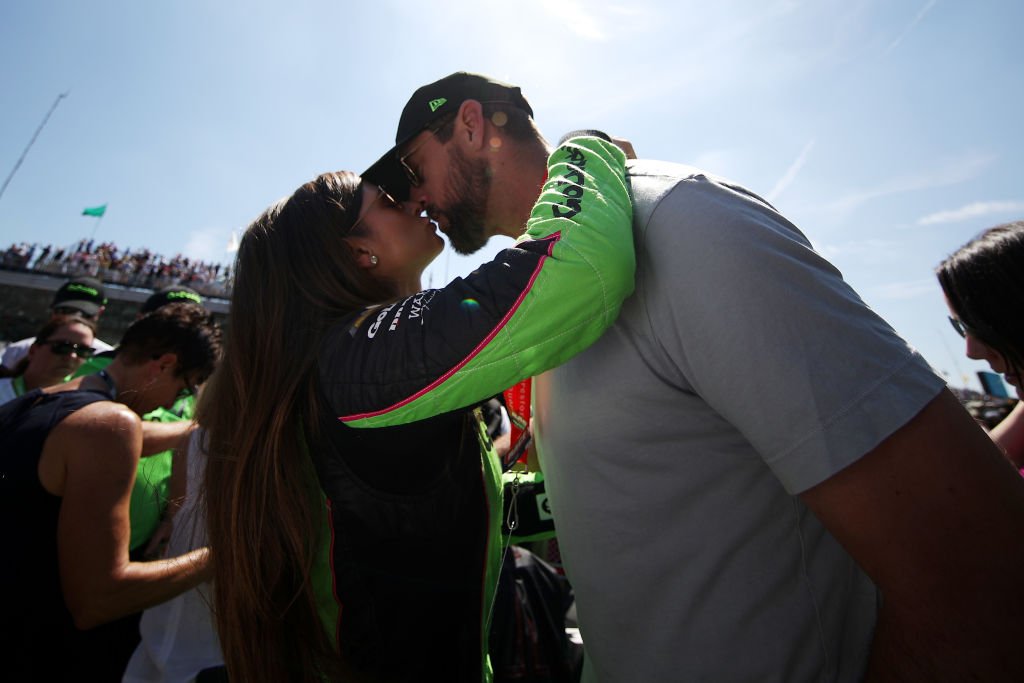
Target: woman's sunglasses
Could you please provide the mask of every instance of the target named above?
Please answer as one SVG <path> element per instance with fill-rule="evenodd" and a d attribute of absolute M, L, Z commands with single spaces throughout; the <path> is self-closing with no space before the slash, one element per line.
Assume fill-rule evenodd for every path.
<path fill-rule="evenodd" d="M 966 338 L 967 334 L 971 331 L 963 324 L 963 322 L 956 318 L 952 316 L 948 316 L 949 321 L 954 329 L 962 338 Z"/>
<path fill-rule="evenodd" d="M 54 340 L 50 341 L 36 342 L 37 345 L 44 346 L 48 346 L 53 354 L 60 356 L 67 356 L 73 353 L 78 357 L 83 359 L 87 359 L 93 356 L 96 351 L 92 347 L 72 342 Z"/>

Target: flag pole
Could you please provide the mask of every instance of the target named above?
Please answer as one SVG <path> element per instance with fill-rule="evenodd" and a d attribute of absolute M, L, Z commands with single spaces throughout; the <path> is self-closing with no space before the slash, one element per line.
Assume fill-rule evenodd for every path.
<path fill-rule="evenodd" d="M 90 241 L 94 240 L 98 227 L 99 223 L 101 222 L 105 212 L 96 218 L 91 236 L 90 237 Z"/>
<path fill-rule="evenodd" d="M 68 93 L 59 94 L 37 129 L 23 152 L 16 162 L 12 170 L 5 180 L 2 186 L 0 186 L 0 198 L 25 158 L 29 150 L 32 146 L 54 111 L 62 99 L 66 97 Z"/>

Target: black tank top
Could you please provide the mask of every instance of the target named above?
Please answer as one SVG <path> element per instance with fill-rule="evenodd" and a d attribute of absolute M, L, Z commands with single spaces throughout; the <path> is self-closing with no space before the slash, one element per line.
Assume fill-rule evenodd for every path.
<path fill-rule="evenodd" d="M 4 605 L 0 613 L 0 678 L 7 680 L 68 680 L 86 673 L 81 671 L 67 671 L 69 643 L 75 638 L 76 632 L 64 601 L 60 585 L 57 549 L 57 527 L 62 499 L 46 491 L 39 480 L 38 465 L 44 444 L 52 429 L 73 412 L 97 401 L 110 400 L 109 394 L 96 391 L 73 391 L 50 393 L 35 390 L 0 406 L 0 536 L 4 543 L 4 560 L 0 562 L 0 588 L 4 596 Z"/>

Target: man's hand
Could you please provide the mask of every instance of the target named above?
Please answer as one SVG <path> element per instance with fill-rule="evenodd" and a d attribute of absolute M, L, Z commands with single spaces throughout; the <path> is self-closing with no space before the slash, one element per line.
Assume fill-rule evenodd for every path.
<path fill-rule="evenodd" d="M 636 159 L 638 158 L 631 142 L 626 139 L 612 136 L 611 141 L 621 149 L 625 154 L 627 159 Z"/>

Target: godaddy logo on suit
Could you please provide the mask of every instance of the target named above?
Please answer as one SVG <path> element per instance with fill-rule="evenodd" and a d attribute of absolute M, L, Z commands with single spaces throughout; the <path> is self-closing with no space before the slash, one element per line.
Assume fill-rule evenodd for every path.
<path fill-rule="evenodd" d="M 566 161 L 571 165 L 569 169 L 555 184 L 565 198 L 565 202 L 561 204 L 552 204 L 552 211 L 555 218 L 571 218 L 582 210 L 581 200 L 585 178 L 586 155 L 578 148 L 566 145 L 559 150 L 566 153 Z"/>

